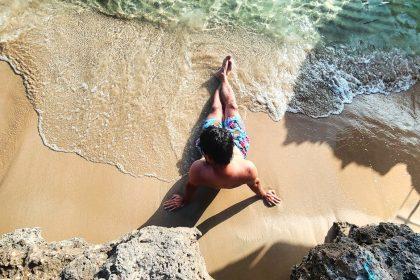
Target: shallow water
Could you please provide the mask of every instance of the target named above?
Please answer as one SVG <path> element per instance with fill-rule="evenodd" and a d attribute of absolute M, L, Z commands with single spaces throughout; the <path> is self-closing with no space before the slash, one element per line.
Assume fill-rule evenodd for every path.
<path fill-rule="evenodd" d="M 375 1 L 210 1 L 74 1 L 0 1 L 0 7 L 0 56 L 11 63 L 26 81 L 27 93 L 39 116 L 39 131 L 45 144 L 55 150 L 76 153 L 92 161 L 113 164 L 123 171 L 136 176 L 145 175 L 171 180 L 185 173 L 189 163 L 194 158 L 193 143 L 201 121 L 207 110 L 206 103 L 215 84 L 211 77 L 226 54 L 232 54 L 236 63 L 231 78 L 232 84 L 242 106 L 252 111 L 266 112 L 275 120 L 281 119 L 286 111 L 299 112 L 315 117 L 321 117 L 339 113 L 358 94 L 402 92 L 412 86 L 419 78 L 420 69 L 418 20 L 420 4 L 415 1 L 394 1 L 390 3 Z"/>

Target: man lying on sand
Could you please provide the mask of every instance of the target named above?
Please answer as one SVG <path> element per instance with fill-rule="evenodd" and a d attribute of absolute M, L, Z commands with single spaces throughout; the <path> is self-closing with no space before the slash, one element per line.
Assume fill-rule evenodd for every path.
<path fill-rule="evenodd" d="M 219 189 L 223 188 L 228 189 L 237 187 L 246 184 L 271 207 L 281 202 L 273 190 L 266 191 L 262 188 L 255 165 L 250 161 L 245 159 L 249 148 L 249 140 L 243 123 L 239 114 L 238 107 L 234 93 L 226 77 L 232 69 L 233 61 L 231 57 L 227 56 L 224 60 L 221 68 L 215 75 L 219 79 L 220 83 L 214 94 L 212 101 L 211 111 L 204 122 L 203 126 L 203 130 L 197 142 L 197 146 L 200 150 L 203 156 L 201 159 L 195 161 L 190 168 L 189 173 L 189 177 L 184 196 L 175 194 L 168 200 L 164 204 L 164 208 L 170 211 L 180 208 L 190 202 L 196 190 L 200 186 L 207 186 Z"/>

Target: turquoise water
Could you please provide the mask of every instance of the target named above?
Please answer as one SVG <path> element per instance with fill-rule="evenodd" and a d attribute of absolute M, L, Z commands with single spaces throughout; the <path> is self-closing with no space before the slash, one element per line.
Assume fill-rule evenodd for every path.
<path fill-rule="evenodd" d="M 419 31 L 420 1 L 343 1 L 301 1 L 261 0 L 253 1 L 239 0 L 219 1 L 215 0 L 187 1 L 178 0 L 144 1 L 116 0 L 103 1 L 86 0 L 77 2 L 86 4 L 108 15 L 129 19 L 146 20 L 161 25 L 174 25 L 185 24 L 204 29 L 211 29 L 229 26 L 253 31 L 285 41 L 291 37 L 297 38 L 303 41 L 311 41 L 316 40 L 323 43 L 339 43 L 350 44 L 362 40 L 372 46 L 382 48 L 401 48 L 410 53 L 419 53 L 420 39 Z"/>
<path fill-rule="evenodd" d="M 353 97 L 361 94 L 401 92 L 411 87 L 419 78 L 420 28 L 419 24 L 420 10 L 420 1 L 358 1 L 334 0 L 298 1 L 265 0 L 253 1 L 239 0 L 219 1 L 215 0 L 189 1 L 176 0 L 146 1 L 112 0 L 107 1 L 73 0 L 79 4 L 91 7 L 107 15 L 128 20 L 151 22 L 163 29 L 184 26 L 198 32 L 218 32 L 218 30 L 244 30 L 258 35 L 261 41 L 274 40 L 278 46 L 293 49 L 303 48 L 309 51 L 295 80 L 293 92 L 294 98 L 288 104 L 288 111 L 299 112 L 315 117 L 320 117 L 341 113 L 344 108 L 344 104 L 352 102 Z M 276 106 L 272 98 L 266 96 L 284 94 L 284 89 L 280 88 L 276 93 L 262 93 L 254 99 L 263 100 L 262 106 L 256 105 L 250 110 L 267 111 L 275 119 L 281 118 L 282 112 Z M 290 57 L 290 64 L 302 63 L 300 59 Z M 273 49 L 273 57 L 277 56 Z"/>
<path fill-rule="evenodd" d="M 18 36 L 18 29 L 29 30 L 35 22 L 42 25 L 42 21 L 63 10 L 78 8 L 108 15 L 112 19 L 144 25 L 151 24 L 163 32 L 179 34 L 177 43 L 182 45 L 183 51 L 173 53 L 174 58 L 192 54 L 189 46 L 184 44 L 207 44 L 209 58 L 217 55 L 217 51 L 233 53 L 247 69 L 242 69 L 246 73 L 237 79 L 237 88 L 241 90 L 243 96 L 251 96 L 251 101 L 245 104 L 250 110 L 268 112 L 273 119 L 278 120 L 283 116 L 286 106 L 290 112 L 300 112 L 315 117 L 322 117 L 342 112 L 344 104 L 352 102 L 353 97 L 361 94 L 402 92 L 414 85 L 420 77 L 420 1 L 390 1 L 368 0 L 359 1 L 339 0 L 317 0 L 313 1 L 295 0 L 226 0 L 154 0 L 141 1 L 127 0 L 76 0 L 64 1 L 56 0 L 20 1 L 2 0 L 0 6 L 0 42 Z M 248 53 L 254 48 L 255 57 L 264 57 L 269 64 L 265 69 L 258 69 L 256 74 Z M 214 40 L 227 32 L 232 34 L 230 47 L 218 45 Z M 259 75 L 261 71 L 268 73 L 262 82 L 251 77 Z M 144 40 L 152 43 L 157 32 Z M 266 44 L 263 50 L 255 44 Z"/>

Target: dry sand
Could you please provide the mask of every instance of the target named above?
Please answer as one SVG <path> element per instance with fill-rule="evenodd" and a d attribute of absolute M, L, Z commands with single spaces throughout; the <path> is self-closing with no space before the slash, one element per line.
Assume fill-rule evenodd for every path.
<path fill-rule="evenodd" d="M 252 141 L 249 159 L 253 160 L 259 169 L 260 176 L 264 185 L 276 189 L 283 201 L 279 207 L 266 208 L 261 201 L 253 198 L 250 190 L 246 187 L 221 191 L 217 194 L 211 190 L 202 188 L 193 204 L 174 214 L 168 214 L 160 207 L 162 200 L 182 186 L 183 179 L 174 184 L 166 183 L 150 178 L 135 178 L 120 172 L 112 166 L 90 162 L 76 155 L 52 151 L 43 145 L 37 130 L 37 116 L 25 95 L 21 78 L 13 73 L 8 64 L 0 62 L 0 141 L 1 145 L 0 170 L 0 234 L 22 227 L 41 227 L 47 240 L 58 240 L 79 236 L 91 242 L 103 242 L 113 239 L 133 229 L 151 224 L 173 226 L 198 226 L 203 233 L 200 244 L 208 269 L 216 279 L 287 279 L 292 265 L 300 261 L 301 257 L 313 246 L 322 242 L 332 223 L 338 219 L 361 225 L 382 221 L 395 221 L 409 224 L 416 231 L 420 230 L 420 211 L 416 211 L 419 204 L 419 186 L 413 188 L 413 178 L 407 171 L 407 164 L 397 163 L 389 167 L 386 173 L 374 165 L 364 164 L 355 156 L 353 148 L 347 151 L 341 147 L 358 146 L 351 137 L 337 140 L 336 126 L 345 115 L 324 119 L 312 119 L 299 115 L 287 114 L 280 123 L 273 122 L 264 114 L 248 113 L 246 119 L 247 128 Z M 383 153 L 380 149 L 374 153 L 380 158 Z M 418 85 L 413 91 L 419 91 Z"/>

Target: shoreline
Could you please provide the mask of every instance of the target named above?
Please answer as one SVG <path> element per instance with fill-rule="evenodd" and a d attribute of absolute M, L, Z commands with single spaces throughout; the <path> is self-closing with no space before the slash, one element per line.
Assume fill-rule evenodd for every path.
<path fill-rule="evenodd" d="M 341 115 L 318 119 L 289 113 L 279 122 L 273 122 L 266 114 L 248 112 L 245 121 L 251 140 L 250 159 L 257 165 L 263 184 L 269 187 L 275 187 L 283 201 L 278 208 L 266 208 L 261 202 L 250 199 L 252 192 L 247 188 L 243 187 L 232 190 L 222 190 L 218 195 L 204 190 L 205 203 L 196 201 L 180 214 L 170 216 L 159 207 L 165 196 L 179 189 L 183 182 L 167 183 L 146 177 L 136 178 L 118 171 L 114 166 L 94 163 L 70 153 L 58 153 L 43 145 L 38 131 L 37 116 L 25 94 L 21 78 L 14 73 L 6 62 L 0 62 L 0 106 L 3 116 L 0 126 L 0 141 L 3 145 L 0 173 L 0 202 L 2 209 L 0 216 L 0 233 L 5 233 L 21 227 L 41 227 L 47 240 L 62 240 L 76 236 L 84 237 L 89 242 L 100 243 L 115 239 L 122 234 L 151 223 L 169 223 L 181 225 L 196 225 L 205 232 L 199 243 L 209 271 L 216 279 L 228 279 L 241 272 L 250 279 L 256 275 L 269 279 L 288 276 L 291 268 L 311 247 L 322 242 L 331 224 L 336 220 L 343 220 L 360 225 L 382 221 L 397 221 L 410 220 L 413 231 L 420 232 L 420 213 L 411 214 L 420 198 L 417 190 L 412 187 L 412 179 L 403 161 L 395 164 L 383 174 L 382 169 L 367 166 L 359 160 L 358 153 L 365 148 L 341 151 L 339 147 L 351 144 L 357 146 L 353 138 L 340 136 L 337 129 L 363 100 L 358 97 L 346 107 Z M 278 263 L 283 264 L 271 273 L 266 269 Z M 411 91 L 418 92 L 420 88 L 418 84 Z M 373 155 L 381 156 L 380 150 Z"/>

